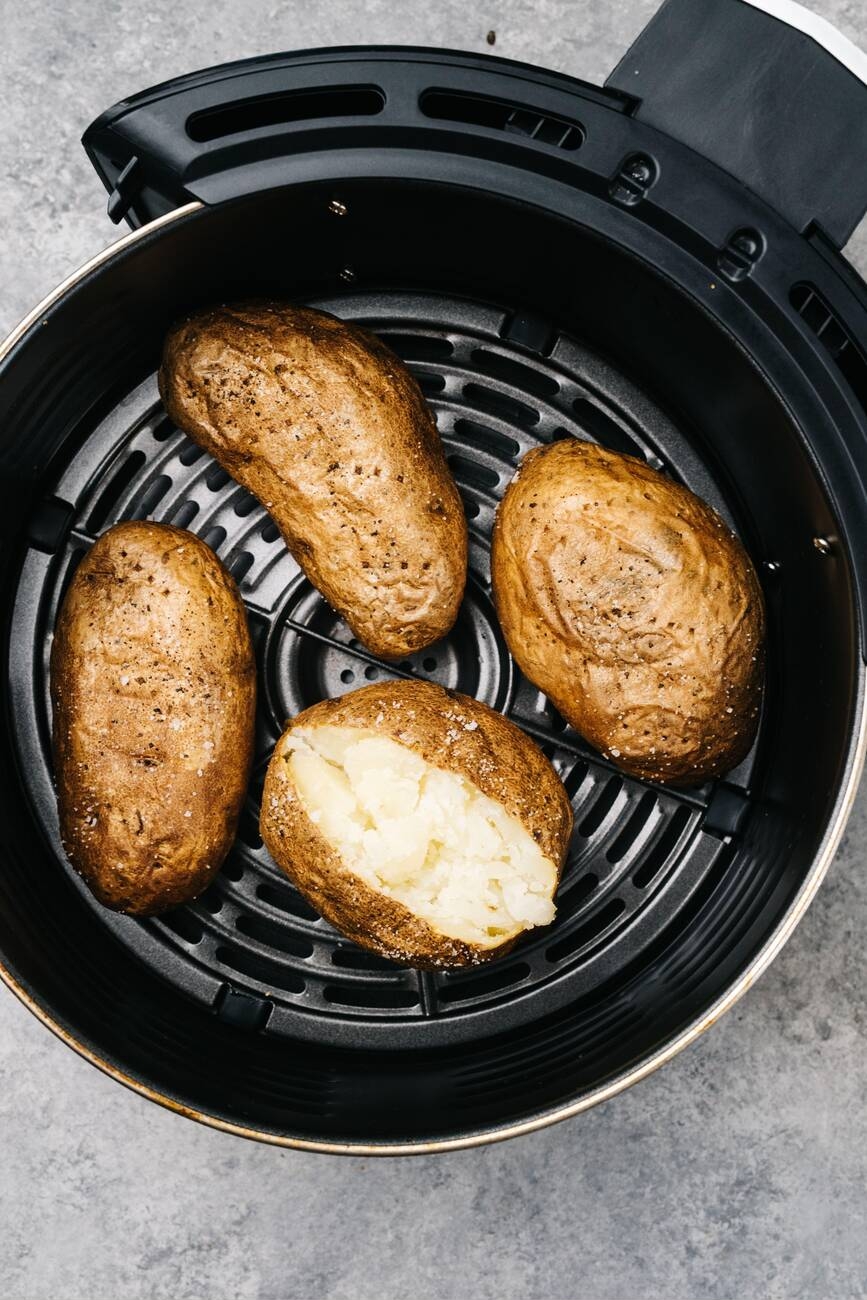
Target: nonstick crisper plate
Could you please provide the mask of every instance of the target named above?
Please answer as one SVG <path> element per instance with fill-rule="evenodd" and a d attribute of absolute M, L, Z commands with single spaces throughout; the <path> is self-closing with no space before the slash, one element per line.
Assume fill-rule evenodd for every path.
<path fill-rule="evenodd" d="M 709 500 L 733 523 L 720 491 L 689 443 L 651 401 L 600 359 L 540 320 L 465 301 L 419 294 L 353 294 L 312 303 L 376 331 L 409 363 L 433 409 L 467 510 L 470 532 L 470 571 L 465 602 L 451 636 L 396 666 L 383 664 L 363 649 L 300 572 L 263 508 L 166 419 L 152 375 L 94 429 L 60 477 L 23 563 L 13 615 L 10 670 L 13 729 L 25 785 L 57 863 L 91 899 L 60 851 L 51 774 L 48 669 L 51 635 L 61 597 L 81 556 L 99 533 L 122 519 L 148 518 L 189 528 L 210 544 L 240 583 L 256 647 L 260 685 L 254 777 L 236 843 L 219 876 L 201 898 L 159 919 L 139 921 L 92 907 L 125 945 L 186 995 L 212 1006 L 218 1016 L 263 1032 L 355 1046 L 432 1046 L 498 1032 L 564 1005 L 607 980 L 662 932 L 728 850 L 728 837 L 748 809 L 746 788 L 756 752 L 724 783 L 678 792 L 625 777 L 586 745 L 517 670 L 500 635 L 489 590 L 489 542 L 496 504 L 523 453 L 538 443 L 572 435 L 644 457 Z M 285 720 L 317 701 L 395 674 L 437 681 L 506 712 L 542 745 L 565 783 L 575 811 L 575 830 L 552 927 L 530 934 L 511 954 L 479 970 L 431 974 L 407 970 L 355 948 L 321 920 L 274 865 L 258 834 L 258 803 L 267 762 Z M 54 545 L 51 521 L 63 521 Z"/>

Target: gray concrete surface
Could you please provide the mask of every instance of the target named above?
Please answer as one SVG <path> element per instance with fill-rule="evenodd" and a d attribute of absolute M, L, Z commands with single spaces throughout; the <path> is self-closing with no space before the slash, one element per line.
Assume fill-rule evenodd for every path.
<path fill-rule="evenodd" d="M 260 1147 L 195 1126 L 123 1091 L 55 1040 L 4 990 L 0 995 L 0 1296 L 7 1300 L 282 1300 L 296 1297 L 341 1300 L 451 1300 L 464 1293 L 476 1300 L 846 1300 L 867 1296 L 867 973 L 863 955 L 867 924 L 867 789 L 827 884 L 790 945 L 756 989 L 703 1041 L 641 1087 L 580 1119 L 508 1144 L 442 1157 L 397 1161 L 339 1160 Z M 655 6 L 655 0 L 440 0 L 437 5 L 377 0 L 262 1 L 122 0 L 0 0 L 0 331 L 5 332 L 41 295 L 115 233 L 104 218 L 104 196 L 77 143 L 82 128 L 98 111 L 126 93 L 195 67 L 274 49 L 358 41 L 424 43 L 484 50 L 487 31 L 497 31 L 497 52 L 601 80 Z M 815 7 L 867 46 L 864 0 L 814 0 Z M 867 238 L 855 239 L 852 258 L 867 267 Z"/>

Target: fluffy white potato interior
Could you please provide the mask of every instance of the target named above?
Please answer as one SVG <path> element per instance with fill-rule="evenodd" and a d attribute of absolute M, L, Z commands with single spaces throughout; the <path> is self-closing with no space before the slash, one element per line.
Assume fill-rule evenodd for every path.
<path fill-rule="evenodd" d="M 550 923 L 556 913 L 552 898 L 558 876 L 555 864 L 545 857 L 521 823 L 461 775 L 434 767 L 409 748 L 370 730 L 328 725 L 296 729 L 289 738 L 291 776 L 307 813 L 349 868 L 378 891 L 395 898 L 445 936 L 491 948 L 526 929 Z"/>

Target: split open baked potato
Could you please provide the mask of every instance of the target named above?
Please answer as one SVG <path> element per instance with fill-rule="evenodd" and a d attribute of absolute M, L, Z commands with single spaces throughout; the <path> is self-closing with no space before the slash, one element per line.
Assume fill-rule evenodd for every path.
<path fill-rule="evenodd" d="M 554 896 L 571 833 L 572 813 L 566 792 L 546 757 L 518 727 L 480 702 L 422 681 L 396 681 L 371 686 L 313 706 L 291 721 L 276 747 L 265 781 L 260 828 L 272 857 L 325 919 L 360 945 L 397 961 L 423 968 L 454 967 L 485 962 L 506 952 L 524 930 L 549 923 L 555 915 Z"/>

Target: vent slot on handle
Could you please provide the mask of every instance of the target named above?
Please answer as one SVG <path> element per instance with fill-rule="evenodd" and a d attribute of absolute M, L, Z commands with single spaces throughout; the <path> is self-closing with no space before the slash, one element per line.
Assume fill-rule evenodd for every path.
<path fill-rule="evenodd" d="M 423 114 L 432 119 L 464 123 L 526 136 L 550 146 L 569 151 L 577 150 L 585 139 L 584 129 L 579 122 L 535 110 L 531 107 L 472 92 L 429 89 L 420 96 L 419 105 Z"/>
<path fill-rule="evenodd" d="M 198 143 L 205 143 L 226 137 L 280 125 L 318 119 L 358 116 L 376 116 L 385 107 L 385 95 L 378 87 L 354 85 L 307 89 L 296 89 L 249 98 L 198 111 L 187 118 L 186 131 L 189 138 Z"/>
<path fill-rule="evenodd" d="M 854 391 L 863 407 L 867 410 L 867 357 L 817 289 L 809 282 L 799 282 L 792 287 L 789 296 L 791 305 L 811 330 L 821 341 Z"/>

